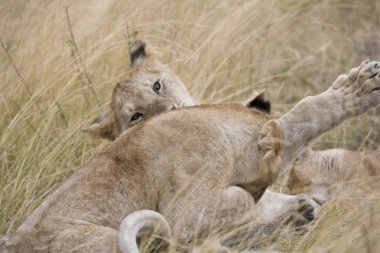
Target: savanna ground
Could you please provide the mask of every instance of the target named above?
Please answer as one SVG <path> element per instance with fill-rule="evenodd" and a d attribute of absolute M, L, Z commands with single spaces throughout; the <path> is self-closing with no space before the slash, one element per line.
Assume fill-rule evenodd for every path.
<path fill-rule="evenodd" d="M 253 91 L 266 89 L 277 116 L 285 112 L 302 97 L 320 92 L 327 88 L 339 74 L 357 65 L 366 58 L 380 60 L 380 4 L 376 0 L 328 1 L 275 0 L 239 1 L 190 0 L 180 1 L 127 1 L 105 0 L 91 1 L 5 0 L 0 2 L 0 190 L 0 235 L 14 230 L 39 203 L 76 169 L 102 149 L 108 142 L 93 139 L 79 132 L 81 128 L 107 105 L 114 84 L 127 76 L 129 69 L 128 41 L 137 38 L 148 41 L 185 83 L 193 96 L 201 103 L 243 102 Z M 380 252 L 380 184 L 375 181 L 358 182 L 356 189 L 339 196 L 324 207 L 310 233 L 278 242 L 277 248 L 289 252 Z M 341 147 L 361 151 L 378 149 L 380 138 L 379 110 L 372 111 L 346 123 L 319 139 L 314 146 L 320 148 Z"/>

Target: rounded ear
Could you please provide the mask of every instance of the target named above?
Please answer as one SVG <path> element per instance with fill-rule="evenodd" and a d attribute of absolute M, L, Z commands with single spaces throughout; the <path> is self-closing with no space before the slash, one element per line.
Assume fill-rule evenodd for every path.
<path fill-rule="evenodd" d="M 280 124 L 277 120 L 273 119 L 264 124 L 261 131 L 260 136 L 258 143 L 260 150 L 262 154 L 262 160 L 274 160 L 281 159 L 284 143 L 282 130 Z"/>
<path fill-rule="evenodd" d="M 114 119 L 114 115 L 110 109 L 105 112 L 104 112 L 97 117 L 88 125 L 82 128 L 81 131 L 84 132 L 88 133 L 92 136 L 98 138 L 102 138 L 112 140 L 116 139 L 115 138 Z"/>
<path fill-rule="evenodd" d="M 259 140 L 258 138 L 259 158 L 258 156 L 260 168 L 265 168 L 268 172 L 270 176 L 270 185 L 277 179 L 280 169 L 282 162 L 284 146 L 283 132 L 280 124 L 278 120 L 272 119 L 264 124 L 261 130 Z"/>
<path fill-rule="evenodd" d="M 249 108 L 254 108 L 265 113 L 270 114 L 271 112 L 271 102 L 265 98 L 265 93 L 266 92 L 262 91 L 256 94 L 250 99 L 245 103 L 245 106 Z"/>
<path fill-rule="evenodd" d="M 147 56 L 146 49 L 146 44 L 145 42 L 140 40 L 137 40 L 132 43 L 130 53 L 130 57 L 131 63 L 133 67 L 138 67 L 144 65 L 144 64 L 146 61 Z"/>
<path fill-rule="evenodd" d="M 130 53 L 130 58 L 132 66 L 132 68 L 137 69 L 144 66 L 148 64 L 154 64 L 156 61 L 157 53 L 159 57 L 160 55 L 151 48 L 149 46 L 147 47 L 145 42 L 141 40 L 137 40 L 132 43 Z"/>

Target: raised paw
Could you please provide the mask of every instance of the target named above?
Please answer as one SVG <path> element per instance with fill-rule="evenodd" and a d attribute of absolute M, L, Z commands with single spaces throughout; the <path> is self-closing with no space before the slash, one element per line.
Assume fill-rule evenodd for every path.
<path fill-rule="evenodd" d="M 380 71 L 380 64 L 379 62 L 366 60 L 366 61 L 363 62 L 359 68 L 358 76 L 357 79 L 359 84 L 364 84 L 367 80 L 371 80 L 372 79 L 378 75 Z"/>
<path fill-rule="evenodd" d="M 369 108 L 378 106 L 380 103 L 380 62 L 366 60 L 358 67 L 351 69 L 347 75 L 343 75 L 339 76 L 332 86 L 332 88 L 339 96 L 341 95 L 346 96 L 347 100 L 346 106 L 352 107 L 356 107 L 357 113 L 361 113 L 369 109 Z"/>
<path fill-rule="evenodd" d="M 368 68 L 367 66 L 366 72 L 360 75 L 359 73 L 359 78 L 362 78 L 363 86 L 362 90 L 362 94 L 360 94 L 364 96 L 364 102 L 366 106 L 373 107 L 379 105 L 380 101 L 380 63 L 378 62 L 372 62 L 372 63 Z"/>

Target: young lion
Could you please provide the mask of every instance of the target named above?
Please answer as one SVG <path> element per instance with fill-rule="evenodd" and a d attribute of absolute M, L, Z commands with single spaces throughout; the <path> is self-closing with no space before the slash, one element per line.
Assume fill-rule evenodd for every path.
<path fill-rule="evenodd" d="M 77 171 L 60 187 L 48 197 L 14 234 L 0 240 L 1 252 L 117 252 L 117 229 L 125 216 L 143 209 L 155 210 L 165 217 L 174 233 L 182 242 L 188 242 L 197 236 L 202 237 L 204 232 L 221 229 L 227 224 L 233 224 L 244 216 L 253 221 L 261 216 L 255 209 L 254 200 L 258 199 L 279 173 L 297 158 L 315 138 L 350 117 L 361 114 L 380 103 L 380 63 L 365 61 L 358 67 L 351 70 L 349 74 L 340 76 L 328 90 L 319 95 L 305 98 L 284 116 L 277 120 L 257 111 L 238 105 L 203 105 L 168 111 L 134 126 L 124 133 L 93 159 Z M 120 84 L 115 87 L 112 104 L 116 118 L 137 121 L 143 115 L 134 113 L 131 118 L 116 90 L 124 88 Z M 135 72 L 130 80 L 141 78 L 148 73 L 155 77 L 155 62 L 148 66 L 144 63 Z M 157 80 L 152 78 L 152 93 L 161 89 L 153 89 Z M 160 81 L 165 82 L 164 75 Z"/>
<path fill-rule="evenodd" d="M 125 130 L 144 120 L 165 111 L 181 107 L 195 105 L 194 101 L 179 78 L 157 61 L 151 51 L 147 50 L 144 42 L 136 41 L 133 45 L 131 51 L 135 53 L 131 57 L 135 69 L 143 65 L 151 66 L 154 61 L 158 68 L 146 75 L 119 83 L 119 88 L 114 90 L 113 97 L 117 97 L 116 107 L 110 108 L 82 130 L 96 137 L 107 138 L 113 140 Z M 380 160 L 375 155 L 341 149 L 334 149 L 319 151 L 309 149 L 290 165 L 290 169 L 283 180 L 276 182 L 275 189 L 288 194 L 297 194 L 306 193 L 310 195 L 320 203 L 327 201 L 330 196 L 328 187 L 336 183 L 356 177 L 360 174 L 364 176 L 380 175 Z M 256 109 L 269 114 L 271 105 L 269 101 L 265 100 L 263 93 L 259 93 L 246 103 L 247 107 Z M 275 195 L 278 202 L 286 196 L 268 192 L 272 196 L 271 201 Z M 143 57 L 136 57 L 138 52 L 143 52 Z M 262 201 L 267 202 L 265 194 Z M 267 208 L 266 212 L 272 213 Z"/>
<path fill-rule="evenodd" d="M 134 42 L 131 48 L 131 53 L 132 71 L 128 79 L 122 82 L 118 83 L 113 92 L 112 99 L 111 108 L 99 116 L 88 126 L 81 130 L 94 136 L 113 140 L 117 137 L 124 131 L 140 123 L 144 120 L 166 111 L 187 106 L 195 105 L 185 86 L 180 79 L 154 57 L 154 53 L 149 50 L 144 42 L 139 40 Z M 298 205 L 298 201 L 304 204 L 312 205 L 312 210 L 302 214 L 310 221 L 314 218 L 317 204 L 306 195 L 292 196 L 277 193 L 267 190 L 256 209 L 260 211 L 267 221 L 274 219 L 284 213 L 285 210 L 294 210 L 288 206 Z M 270 112 L 270 102 L 265 100 L 262 92 L 246 103 L 246 106 L 264 112 L 263 117 Z M 256 200 L 262 196 L 257 196 Z"/>

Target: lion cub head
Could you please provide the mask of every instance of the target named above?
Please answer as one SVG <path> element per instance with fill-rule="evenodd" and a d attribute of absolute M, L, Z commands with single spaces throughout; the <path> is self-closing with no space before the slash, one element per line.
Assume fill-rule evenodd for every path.
<path fill-rule="evenodd" d="M 165 111 L 181 107 L 194 105 L 193 100 L 181 80 L 164 65 L 154 57 L 153 51 L 146 49 L 146 44 L 139 40 L 134 42 L 131 48 L 131 55 L 132 71 L 128 79 L 120 82 L 116 86 L 113 91 L 111 105 L 109 109 L 98 116 L 87 126 L 81 130 L 88 133 L 96 137 L 106 138 L 112 140 L 114 139 L 127 129 L 137 124 L 143 120 Z"/>

